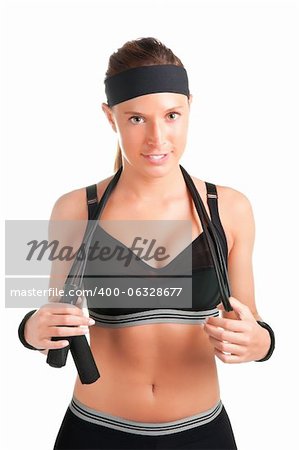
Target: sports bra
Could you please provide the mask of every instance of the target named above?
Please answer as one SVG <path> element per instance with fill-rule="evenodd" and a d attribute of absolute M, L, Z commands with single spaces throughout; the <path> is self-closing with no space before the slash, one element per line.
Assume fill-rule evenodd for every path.
<path fill-rule="evenodd" d="M 199 235 L 182 251 L 164 267 L 156 268 L 146 263 L 141 259 L 129 248 L 102 228 L 98 222 L 91 243 L 104 241 L 112 247 L 116 245 L 124 251 L 131 253 L 131 257 L 130 269 L 125 270 L 123 261 L 118 261 L 115 257 L 105 261 L 99 260 L 92 264 L 87 260 L 83 277 L 83 283 L 89 316 L 96 321 L 95 326 L 116 328 L 157 323 L 177 323 L 196 324 L 204 322 L 209 316 L 219 316 L 219 311 L 216 306 L 220 303 L 220 294 L 215 270 L 204 232 Z M 117 304 L 118 299 L 110 293 L 103 304 L 103 294 L 96 290 L 103 272 L 103 279 L 107 280 L 111 277 L 110 286 L 113 286 L 113 276 L 119 276 L 129 281 L 135 269 L 138 276 L 167 279 L 167 277 L 178 279 L 177 271 L 191 252 L 192 266 L 188 276 L 192 286 L 192 307 L 171 307 L 156 307 L 149 306 L 145 308 L 137 307 L 121 307 Z M 209 182 L 205 182 L 207 194 L 207 203 L 209 208 L 211 220 L 215 227 L 221 246 L 227 268 L 228 249 L 226 237 L 219 215 L 217 190 L 215 184 Z M 122 166 L 109 183 L 98 205 L 97 188 L 96 184 L 86 187 L 86 191 L 88 210 L 88 219 L 93 220 L 96 209 L 100 207 L 97 218 L 98 221 L 101 214 L 107 201 L 119 178 Z M 196 196 L 200 195 L 197 190 L 190 189 L 190 181 L 185 178 L 186 184 L 194 202 Z M 140 297 L 140 306 L 145 298 Z M 109 301 L 113 303 L 113 307 L 109 307 Z"/>

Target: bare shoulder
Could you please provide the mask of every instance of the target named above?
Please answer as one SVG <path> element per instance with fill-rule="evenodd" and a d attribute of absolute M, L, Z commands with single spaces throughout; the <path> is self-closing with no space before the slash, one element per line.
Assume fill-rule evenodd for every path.
<path fill-rule="evenodd" d="M 240 191 L 234 188 L 227 186 L 215 184 L 217 191 L 219 203 L 220 203 L 230 209 L 230 213 L 233 210 L 241 212 L 247 212 L 245 211 L 251 208 L 250 201 L 246 195 Z M 192 177 L 194 182 L 200 193 L 205 194 L 206 192 L 205 182 L 197 177 Z"/>
<path fill-rule="evenodd" d="M 232 187 L 224 185 L 215 184 L 217 190 L 218 200 L 218 209 L 221 222 L 228 240 L 229 247 L 232 248 L 234 242 L 239 235 L 241 228 L 252 235 L 254 234 L 254 217 L 251 203 L 246 194 Z M 195 177 L 192 177 L 203 199 L 206 197 L 206 189 L 204 181 Z"/>
<path fill-rule="evenodd" d="M 57 199 L 53 207 L 51 215 L 51 220 L 86 220 L 88 215 L 87 210 L 86 187 L 82 187 L 77 189 L 73 190 L 62 195 Z M 98 198 L 100 198 L 111 179 L 112 179 L 113 175 L 102 180 L 97 183 L 97 188 Z"/>
<path fill-rule="evenodd" d="M 216 185 L 218 196 L 218 203 L 219 215 L 224 217 L 224 219 L 233 243 L 237 241 L 247 241 L 251 246 L 253 244 L 255 233 L 255 227 L 254 216 L 252 206 L 250 201 L 246 194 L 234 188 L 228 186 Z"/>
<path fill-rule="evenodd" d="M 234 188 L 227 186 L 220 185 L 216 185 L 219 201 L 220 202 L 227 206 L 232 214 L 238 214 L 236 215 L 247 213 L 252 209 L 250 201 L 248 197 L 242 192 Z"/>

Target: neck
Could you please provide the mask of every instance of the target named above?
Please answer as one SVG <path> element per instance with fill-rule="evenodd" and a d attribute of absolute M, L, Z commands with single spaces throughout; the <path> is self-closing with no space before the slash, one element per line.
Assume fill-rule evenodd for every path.
<path fill-rule="evenodd" d="M 121 189 L 121 191 L 133 201 L 154 202 L 161 202 L 169 200 L 176 197 L 182 196 L 186 190 L 186 184 L 179 166 L 175 166 L 167 171 L 163 168 L 153 168 L 152 173 L 140 170 L 125 164 L 122 171 L 119 181 L 117 184 Z"/>

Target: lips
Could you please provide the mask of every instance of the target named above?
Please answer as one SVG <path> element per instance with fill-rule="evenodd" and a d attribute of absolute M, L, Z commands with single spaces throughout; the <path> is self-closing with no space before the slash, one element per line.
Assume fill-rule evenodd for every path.
<path fill-rule="evenodd" d="M 166 153 L 167 154 L 163 153 L 164 154 L 161 153 L 159 154 L 151 154 L 145 155 L 143 156 L 150 157 L 160 157 L 165 156 L 168 154 Z"/>
<path fill-rule="evenodd" d="M 153 164 L 161 164 L 168 160 L 169 156 L 169 153 L 161 153 L 157 154 L 151 154 L 145 155 L 147 154 L 142 154 L 143 157 L 149 162 Z"/>
<path fill-rule="evenodd" d="M 167 154 L 150 154 L 148 155 L 143 155 L 147 158 L 153 160 L 157 160 L 155 161 L 161 160 L 167 156 Z"/>
<path fill-rule="evenodd" d="M 156 156 L 157 154 L 157 156 L 161 155 L 165 155 L 168 153 L 152 153 L 150 154 L 143 154 L 143 156 Z"/>

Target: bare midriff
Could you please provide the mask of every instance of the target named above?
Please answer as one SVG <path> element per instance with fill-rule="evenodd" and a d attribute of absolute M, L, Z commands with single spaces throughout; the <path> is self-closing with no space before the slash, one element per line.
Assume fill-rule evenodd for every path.
<path fill-rule="evenodd" d="M 192 324 L 158 323 L 119 328 L 106 328 L 94 325 L 90 329 L 90 345 L 101 376 L 95 383 L 88 385 L 83 385 L 77 377 L 74 391 L 74 395 L 80 402 L 93 409 L 110 414 L 132 420 L 148 422 L 160 422 L 176 420 L 205 411 L 214 406 L 219 401 L 220 397 L 216 363 L 213 348 L 202 326 L 198 324 Z"/>

